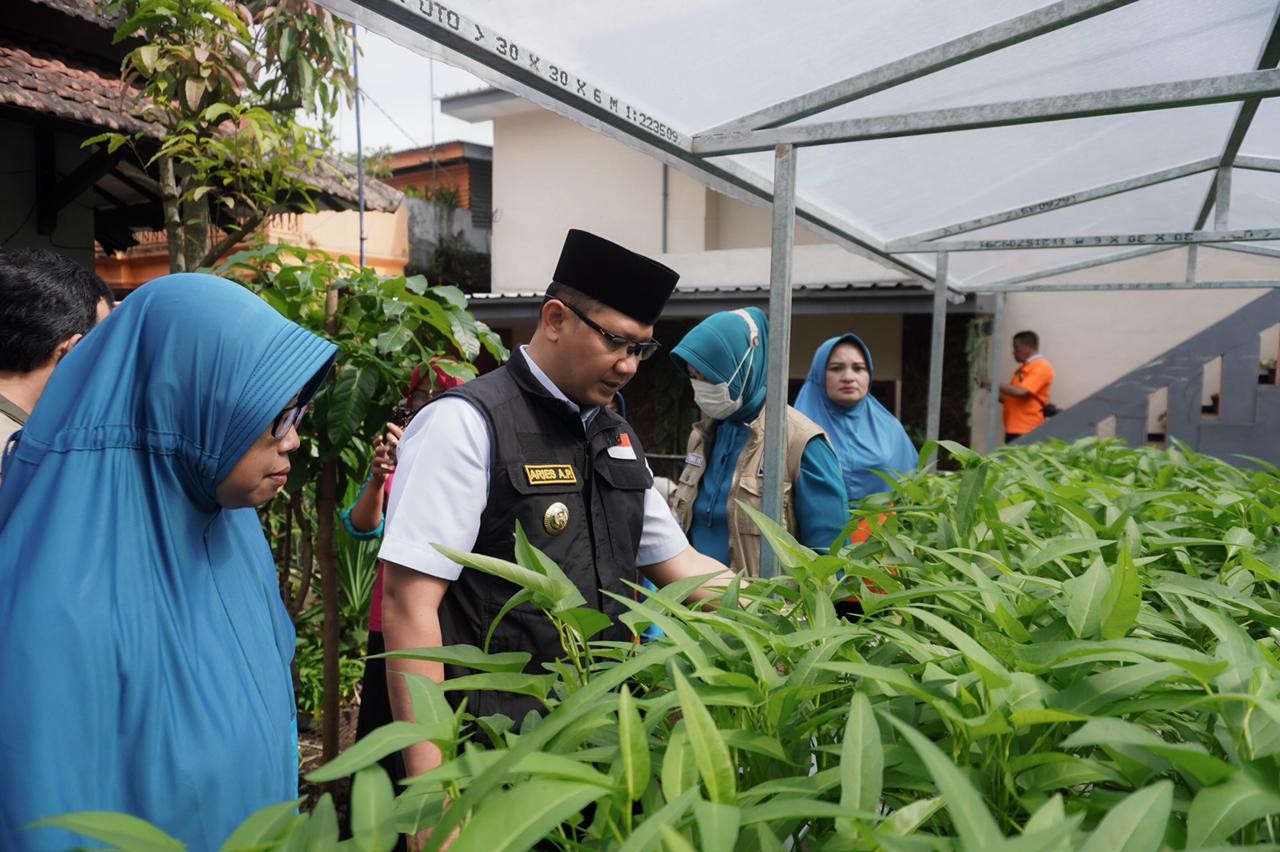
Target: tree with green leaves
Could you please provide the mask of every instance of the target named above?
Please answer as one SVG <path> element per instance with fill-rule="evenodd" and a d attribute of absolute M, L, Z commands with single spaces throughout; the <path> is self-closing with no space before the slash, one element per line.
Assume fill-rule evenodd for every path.
<path fill-rule="evenodd" d="M 171 267 L 174 272 L 209 266 L 270 217 L 285 210 L 312 208 L 309 177 L 329 167 L 322 154 L 329 144 L 328 119 L 352 89 L 349 34 L 328 11 L 302 0 L 98 0 L 98 11 L 119 20 L 115 41 L 135 38 L 144 42 L 126 55 L 123 71 L 125 82 L 139 88 L 145 117 L 163 129 L 157 145 L 149 135 L 100 134 L 84 144 L 107 144 L 110 151 L 132 143 L 146 164 L 158 170 Z"/>

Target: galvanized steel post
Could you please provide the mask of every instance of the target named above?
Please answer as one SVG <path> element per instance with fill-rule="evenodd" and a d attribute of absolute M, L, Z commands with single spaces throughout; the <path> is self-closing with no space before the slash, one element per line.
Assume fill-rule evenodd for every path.
<path fill-rule="evenodd" d="M 795 222 L 796 154 L 793 146 L 785 144 L 775 148 L 775 171 L 773 189 L 772 226 L 766 404 L 763 511 L 766 515 L 779 523 L 783 523 L 783 480 L 786 449 L 786 415 L 791 325 L 792 267 Z M 761 576 L 771 577 L 777 574 L 776 557 L 762 536 Z"/>
<path fill-rule="evenodd" d="M 939 438 L 942 394 L 942 377 L 945 336 L 948 252 L 938 252 L 936 262 L 932 319 L 932 335 L 931 342 L 926 437 L 926 441 L 935 441 Z"/>
<path fill-rule="evenodd" d="M 999 386 L 1002 380 L 1001 364 L 1004 347 L 1004 320 L 1006 297 L 1005 292 L 999 292 L 994 295 L 995 302 L 991 330 L 988 377 L 990 382 L 990 396 L 988 406 L 986 430 L 986 443 L 987 453 L 997 449 L 1002 432 L 1000 428 L 1002 421 L 1002 408 L 999 393 Z"/>

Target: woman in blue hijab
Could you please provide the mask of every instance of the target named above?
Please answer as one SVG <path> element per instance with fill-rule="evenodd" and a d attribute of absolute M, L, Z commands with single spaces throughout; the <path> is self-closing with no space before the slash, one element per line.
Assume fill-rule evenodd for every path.
<path fill-rule="evenodd" d="M 291 323 L 246 289 L 210 275 L 166 275 L 138 289 L 64 359 L 4 463 L 0 498 L 0 696 L 0 849 L 64 849 L 79 844 L 74 835 L 44 828 L 22 830 L 33 821 L 73 811 L 120 811 L 144 818 L 197 850 L 216 848 L 255 809 L 296 796 L 297 751 L 290 663 L 294 650 L 294 632 L 279 595 L 273 560 L 254 509 L 282 489 L 298 439 L 295 426 L 334 358 L 335 346 Z"/>
<path fill-rule="evenodd" d="M 670 503 L 695 549 L 749 575 L 759 574 L 760 531 L 737 504 L 738 499 L 760 509 L 763 491 L 764 427 L 768 327 L 765 313 L 756 307 L 713 314 L 690 331 L 672 351 L 673 362 L 691 377 L 695 400 L 704 415 L 690 436 L 685 464 Z M 831 445 L 815 424 L 788 405 L 786 465 L 784 471 L 784 524 L 805 545 L 824 553 L 841 532 L 849 517 L 839 465 Z"/>
<path fill-rule="evenodd" d="M 893 474 L 915 470 L 918 453 L 900 422 L 877 400 L 869 394 L 874 367 L 869 349 L 857 335 L 846 334 L 826 340 L 815 353 L 807 378 L 797 397 L 796 407 L 824 429 L 835 448 L 843 474 L 847 497 L 850 503 L 856 503 L 871 494 L 889 490 L 889 486 L 879 473 Z"/>

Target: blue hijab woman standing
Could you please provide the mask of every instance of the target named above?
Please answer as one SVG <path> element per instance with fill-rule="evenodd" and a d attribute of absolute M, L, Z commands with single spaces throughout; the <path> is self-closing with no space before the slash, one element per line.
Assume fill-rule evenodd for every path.
<path fill-rule="evenodd" d="M 296 425 L 333 359 L 336 347 L 286 320 L 253 294 L 213 275 L 170 275 L 141 287 L 67 355 L 4 464 L 0 501 L 0 600 L 0 696 L 0 847 L 10 850 L 63 849 L 78 844 L 74 835 L 44 828 L 21 830 L 34 821 L 73 811 L 123 811 L 148 820 L 194 849 L 215 849 L 253 810 L 296 796 L 297 750 L 290 666 L 295 636 L 278 591 L 273 560 L 254 509 L 283 488 L 298 441 Z"/>
<path fill-rule="evenodd" d="M 753 577 L 759 574 L 761 536 L 753 521 L 737 505 L 738 499 L 758 509 L 762 505 L 768 320 L 758 307 L 715 313 L 692 329 L 672 351 L 673 362 L 690 376 L 696 402 L 704 415 L 691 432 L 684 467 L 671 498 L 672 508 L 697 550 Z M 825 552 L 841 532 L 849 518 L 839 463 L 821 428 L 788 405 L 786 463 L 784 467 L 784 511 L 786 528 L 804 545 Z"/>
<path fill-rule="evenodd" d="M 889 486 L 877 472 L 892 474 L 915 470 L 918 452 L 897 418 L 869 393 L 874 367 L 869 349 L 857 335 L 846 334 L 826 340 L 815 353 L 807 378 L 797 397 L 796 407 L 826 431 L 839 458 L 848 500 L 854 504 L 871 494 L 889 490 Z"/>

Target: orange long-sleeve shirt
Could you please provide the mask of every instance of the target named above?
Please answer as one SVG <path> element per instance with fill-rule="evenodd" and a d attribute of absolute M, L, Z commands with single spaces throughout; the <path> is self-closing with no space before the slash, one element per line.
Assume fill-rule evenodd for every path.
<path fill-rule="evenodd" d="M 1004 428 L 1006 433 L 1016 435 L 1026 434 L 1044 422 L 1044 407 L 1050 398 L 1050 391 L 1054 376 L 1053 368 L 1044 356 L 1035 356 L 1019 366 L 1010 383 L 1025 388 L 1029 394 L 1021 397 L 1006 396 L 1002 398 Z"/>

